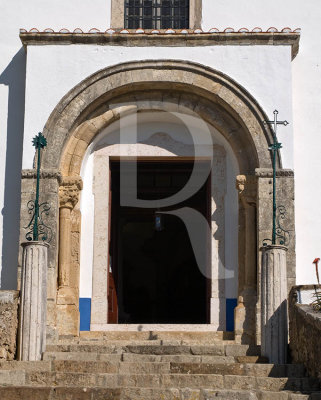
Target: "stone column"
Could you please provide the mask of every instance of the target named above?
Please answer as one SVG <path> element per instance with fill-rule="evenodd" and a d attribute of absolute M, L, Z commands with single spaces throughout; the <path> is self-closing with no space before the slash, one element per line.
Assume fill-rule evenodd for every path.
<path fill-rule="evenodd" d="M 239 193 L 240 206 L 239 221 L 239 273 L 238 277 L 239 281 L 239 290 L 238 304 L 235 310 L 235 341 L 242 343 L 253 344 L 255 341 L 255 324 L 256 320 L 255 309 L 257 298 L 257 287 L 256 264 L 257 266 L 256 217 L 257 187 L 257 180 L 255 176 L 238 175 L 236 179 L 236 187 Z"/>
<path fill-rule="evenodd" d="M 64 203 L 59 210 L 59 259 L 58 257 L 59 269 L 58 280 L 59 288 L 65 287 L 69 287 L 70 283 L 70 271 L 71 255 L 70 251 L 71 247 L 71 215 L 72 207 L 69 206 L 69 203 Z"/>
<path fill-rule="evenodd" d="M 58 329 L 60 334 L 72 334 L 77 335 L 79 330 L 79 316 L 78 295 L 74 290 L 75 282 L 71 282 L 71 243 L 72 225 L 71 221 L 72 211 L 79 200 L 79 193 L 82 188 L 82 181 L 80 177 L 64 177 L 59 188 L 59 229 L 58 278 L 58 285 L 59 285 L 57 298 L 58 314 Z"/>
<path fill-rule="evenodd" d="M 70 275 L 71 253 L 71 212 L 79 200 L 79 193 L 82 188 L 81 177 L 68 177 L 63 179 L 62 183 L 59 189 L 59 206 L 60 204 L 59 213 L 59 260 L 58 258 L 59 270 L 58 277 L 59 289 L 70 287 Z"/>
<path fill-rule="evenodd" d="M 18 359 L 25 361 L 34 361 L 41 360 L 42 354 L 45 350 L 46 342 L 46 319 L 47 297 L 47 278 L 48 256 L 48 249 L 49 245 L 43 242 L 38 242 L 33 241 L 22 243 L 23 251 L 21 289 L 20 322 L 19 333 L 19 342 Z"/>
<path fill-rule="evenodd" d="M 285 364 L 287 360 L 288 328 L 287 315 L 287 271 L 286 256 L 287 248 L 279 245 L 270 245 L 262 248 L 261 297 L 261 351 L 262 355 L 268 357 L 270 363 L 281 364 Z"/>

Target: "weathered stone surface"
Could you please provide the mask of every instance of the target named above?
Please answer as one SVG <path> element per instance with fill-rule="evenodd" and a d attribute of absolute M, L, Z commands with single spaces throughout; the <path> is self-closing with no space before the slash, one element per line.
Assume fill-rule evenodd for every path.
<path fill-rule="evenodd" d="M 46 343 L 47 297 L 47 280 L 48 258 L 48 249 L 49 245 L 43 242 L 38 242 L 32 241 L 23 243 L 23 255 L 21 291 L 20 321 L 18 346 L 18 357 L 20 360 L 33 361 L 41 360 L 42 353 L 45 351 Z"/>
<path fill-rule="evenodd" d="M 18 322 L 18 315 L 19 291 L 0 291 L 0 359 L 11 360 L 15 359 L 16 349 L 17 334 Z"/>
<path fill-rule="evenodd" d="M 83 344 L 80 338 L 76 339 L 64 335 L 56 346 L 49 345 L 48 350 L 61 350 L 56 353 L 45 353 L 44 358 L 54 361 L 30 362 L 0 362 L 0 398 L 7 400 L 31 400 L 30 388 L 33 394 L 32 400 L 56 400 L 60 399 L 77 400 L 204 400 L 299 400 L 318 399 L 319 380 L 307 378 L 303 367 L 298 365 L 244 364 L 236 362 L 227 363 L 228 356 L 192 355 L 192 346 L 181 345 L 172 346 L 160 345 L 157 339 L 155 345 L 146 346 L 146 337 L 142 334 L 142 352 L 138 350 L 139 344 L 131 347 L 122 345 L 124 340 L 119 340 L 119 345 L 107 345 L 108 341 L 96 341 Z M 213 347 L 227 350 L 242 353 L 258 350 L 254 347 L 228 344 L 222 343 Z M 222 363 L 203 362 L 203 357 L 217 359 L 221 358 L 226 361 Z M 212 352 L 211 346 L 203 346 L 201 353 Z M 130 363 L 126 360 L 128 356 L 132 357 Z M 177 357 L 190 360 L 179 361 Z M 128 353 L 129 349 L 136 351 Z M 120 336 L 124 339 L 128 335 Z M 165 351 L 159 350 L 163 346 Z"/>
<path fill-rule="evenodd" d="M 269 358 L 270 363 L 281 364 L 285 364 L 287 360 L 288 334 L 287 301 L 288 294 L 287 285 L 287 263 L 286 256 L 287 248 L 283 246 L 273 245 L 262 247 L 262 262 L 261 285 L 261 341 L 262 355 Z"/>
<path fill-rule="evenodd" d="M 294 178 L 293 171 L 287 170 L 277 170 L 276 195 L 278 202 L 277 206 L 282 205 L 286 208 L 287 213 L 285 219 L 281 219 L 282 226 L 289 232 L 289 243 L 285 243 L 288 249 L 287 254 L 287 289 L 289 293 L 293 284 L 293 279 L 295 279 L 295 229 L 294 206 Z M 266 239 L 271 239 L 272 233 L 272 181 L 272 169 L 260 168 L 255 171 L 258 182 L 257 205 L 257 239 L 260 248 Z M 261 300 L 262 290 L 261 285 L 262 259 L 261 254 L 258 259 L 257 278 L 258 285 L 257 290 L 258 298 L 256 310 L 256 329 L 258 344 L 261 344 Z"/>
<path fill-rule="evenodd" d="M 294 362 L 304 364 L 309 374 L 314 377 L 321 379 L 321 347 L 320 343 L 321 331 L 321 313 L 313 310 L 311 306 L 296 303 L 296 298 L 295 296 L 296 290 L 295 286 L 290 293 L 289 302 L 289 310 L 290 322 L 289 326 L 290 336 L 290 349 L 292 358 Z M 311 285 L 310 289 L 316 288 L 316 286 Z"/>

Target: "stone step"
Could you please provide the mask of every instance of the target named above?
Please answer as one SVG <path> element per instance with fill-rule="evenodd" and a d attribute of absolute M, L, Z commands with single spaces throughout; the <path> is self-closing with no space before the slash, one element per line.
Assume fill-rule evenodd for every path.
<path fill-rule="evenodd" d="M 185 388 L 198 389 L 200 388 L 234 390 L 248 390 L 279 391 L 284 390 L 305 392 L 316 391 L 321 388 L 317 379 L 309 378 L 277 378 L 254 376 L 228 375 L 200 374 L 140 374 L 84 373 L 71 372 L 17 371 L 8 370 L 6 371 L 0 371 L 0 385 L 5 385 L 56 386 L 79 387 L 79 386 L 92 387 L 117 388 L 131 388 L 135 387 L 142 388 Z"/>
<path fill-rule="evenodd" d="M 65 340 L 61 339 L 56 343 L 52 343 L 52 345 L 79 345 L 112 346 L 122 347 L 131 346 L 190 346 L 197 346 L 201 345 L 204 346 L 221 345 L 222 343 L 227 344 L 235 344 L 235 340 L 224 340 L 224 341 L 216 339 L 212 340 L 196 340 L 166 339 L 144 340 L 86 340 L 82 340 L 77 338 L 72 340 Z"/>
<path fill-rule="evenodd" d="M 291 378 L 299 378 L 306 376 L 305 366 L 298 364 L 277 365 L 269 364 L 248 364 L 234 363 L 230 364 L 226 363 L 225 364 L 207 363 L 178 363 L 170 362 L 170 372 L 174 374 L 176 373 L 181 374 L 203 374 L 226 375 L 240 375 L 252 377 L 256 377 Z"/>
<path fill-rule="evenodd" d="M 235 357 L 242 356 L 257 356 L 260 352 L 259 346 L 254 346 L 234 344 L 227 344 L 201 345 L 157 345 L 159 344 L 151 345 L 129 345 L 125 346 L 104 344 L 90 344 L 67 344 L 47 345 L 46 351 L 51 352 L 89 352 L 109 354 L 119 354 L 128 353 L 154 355 L 204 355 L 227 356 L 231 356 Z"/>
<path fill-rule="evenodd" d="M 234 357 L 230 356 L 206 356 L 184 355 L 150 355 L 129 353 L 117 354 L 92 353 L 82 352 L 45 352 L 43 356 L 43 360 L 62 360 L 85 361 L 106 361 L 115 362 L 119 361 L 132 362 L 178 362 L 199 363 L 203 362 L 218 363 L 231 363 L 236 362 Z M 247 362 L 257 362 L 258 357 L 247 357 L 247 359 L 253 359 L 253 361 L 248 360 Z"/>
<path fill-rule="evenodd" d="M 234 340 L 234 332 L 212 331 L 205 331 L 201 332 L 193 331 L 136 331 L 123 330 L 121 331 L 81 331 L 78 339 L 73 336 L 60 336 L 59 340 L 78 340 L 83 341 L 100 340 L 104 341 L 117 340 L 126 340 L 130 341 L 137 340 L 179 340 L 206 341 L 210 342 L 214 340 Z"/>
<path fill-rule="evenodd" d="M 176 362 L 199 363 L 203 362 L 208 363 L 232 363 L 236 362 L 245 363 L 267 363 L 267 358 L 256 356 L 240 356 L 236 357 L 230 356 L 215 356 L 207 355 L 203 356 L 197 355 L 152 355 L 128 353 L 118 354 L 111 354 L 84 352 L 45 352 L 43 355 L 43 360 L 63 360 L 86 361 L 105 361 L 116 362 L 120 361 L 135 362 Z"/>
<path fill-rule="evenodd" d="M 85 361 L 102 361 L 117 362 L 122 361 L 123 354 L 117 354 L 90 352 L 59 352 L 55 351 L 51 352 L 51 351 L 47 352 L 47 350 L 43 355 L 43 361 L 54 360 L 62 360 Z"/>
<path fill-rule="evenodd" d="M 296 364 L 292 365 L 251 364 L 229 363 L 200 363 L 178 362 L 128 362 L 124 361 L 120 362 L 100 361 L 88 361 L 56 360 L 55 361 L 33 362 L 22 362 L 18 361 L 0 362 L 0 371 L 23 371 L 28 372 L 32 371 L 41 372 L 72 372 L 81 373 L 136 374 L 193 374 L 204 375 L 208 374 L 217 375 L 234 375 L 266 377 L 280 377 L 299 378 L 305 376 L 305 370 L 303 365 Z"/>
<path fill-rule="evenodd" d="M 125 397 L 121 398 L 121 389 L 91 388 L 79 388 L 57 387 L 34 387 L 19 386 L 15 387 L 0 387 L 0 399 L 3 400 L 103 400 L 120 400 L 125 399 Z"/>
<path fill-rule="evenodd" d="M 144 389 L 138 388 L 127 389 L 86 388 L 50 387 L 29 387 L 22 386 L 18 387 L 0 387 L 0 396 L 1 400 L 94 400 L 190 400 L 321 400 L 321 393 L 315 393 L 305 395 L 288 392 L 274 392 L 254 391 L 199 389 L 180 389 L 170 388 L 162 389 L 148 388 Z"/>

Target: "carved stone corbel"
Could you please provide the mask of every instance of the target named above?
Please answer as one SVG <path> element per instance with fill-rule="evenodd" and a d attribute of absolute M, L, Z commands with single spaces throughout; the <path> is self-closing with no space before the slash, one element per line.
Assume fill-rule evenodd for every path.
<path fill-rule="evenodd" d="M 256 206 L 257 198 L 257 177 L 255 176 L 238 175 L 236 178 L 236 188 L 238 191 L 240 200 L 241 200 L 244 207 L 251 206 Z"/>
<path fill-rule="evenodd" d="M 79 194 L 82 189 L 83 186 L 81 177 L 64 177 L 59 188 L 59 196 L 60 208 L 68 208 L 72 210 L 78 202 L 79 200 Z"/>

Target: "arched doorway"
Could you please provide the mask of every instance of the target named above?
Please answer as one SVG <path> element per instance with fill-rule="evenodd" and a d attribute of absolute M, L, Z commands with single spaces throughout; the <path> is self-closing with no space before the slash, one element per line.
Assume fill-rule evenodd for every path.
<path fill-rule="evenodd" d="M 257 242 L 268 228 L 260 226 L 262 218 L 256 219 L 258 181 L 268 180 L 272 161 L 267 147 L 271 140 L 271 131 L 261 123 L 266 117 L 256 101 L 241 87 L 228 77 L 221 73 L 202 66 L 184 61 L 148 61 L 121 64 L 98 72 L 88 78 L 73 89 L 61 100 L 51 115 L 44 129 L 48 142 L 48 147 L 44 153 L 42 165 L 45 184 L 51 190 L 43 195 L 53 203 L 52 225 L 56 233 L 50 251 L 49 295 L 48 308 L 49 312 L 48 329 L 58 327 L 59 332 L 77 334 L 79 321 L 78 297 L 79 293 L 79 252 L 80 238 L 85 236 L 80 224 L 80 213 L 77 205 L 82 184 L 80 174 L 85 154 L 99 133 L 123 116 L 137 108 L 136 104 L 138 96 L 144 98 L 141 111 L 151 109 L 150 98 L 158 101 L 160 111 L 165 101 L 175 110 L 182 108 L 191 110 L 220 133 L 230 146 L 237 161 L 240 175 L 238 185 L 242 198 L 239 217 L 242 232 L 239 236 L 239 276 L 238 283 L 239 305 L 246 309 L 236 328 L 241 336 L 245 331 L 249 339 L 254 338 L 259 328 L 257 321 L 255 306 L 257 299 L 257 277 L 256 273 L 258 249 Z M 27 195 L 30 191 L 30 187 L 27 183 L 32 174 L 23 173 L 22 193 Z M 118 102 L 121 106 L 109 107 Z M 56 288 L 57 275 L 59 284 Z M 59 267 L 57 262 L 59 255 Z"/>
<path fill-rule="evenodd" d="M 111 124 L 97 135 L 85 155 L 81 173 L 83 178 L 84 186 L 80 208 L 82 216 L 82 230 L 94 233 L 82 239 L 80 271 L 81 281 L 80 298 L 91 298 L 91 330 L 116 329 L 107 325 L 113 322 L 132 322 L 128 306 L 118 319 L 108 318 L 108 310 L 113 299 L 107 302 L 108 292 L 106 265 L 124 264 L 122 253 L 115 257 L 122 240 L 112 238 L 118 236 L 115 226 L 120 218 L 137 220 L 137 229 L 145 229 L 146 241 L 142 244 L 136 234 L 137 245 L 144 245 L 144 249 L 123 245 L 137 255 L 129 262 L 133 269 L 141 270 L 141 280 L 146 281 L 147 273 L 153 269 L 155 282 L 143 290 L 150 299 L 150 316 L 138 322 L 161 323 L 170 323 L 208 324 L 207 329 L 226 330 L 226 315 L 233 323 L 233 307 L 228 305 L 237 299 L 238 247 L 238 197 L 235 188 L 235 177 L 239 172 L 236 159 L 230 146 L 217 130 L 194 117 L 193 126 L 189 126 L 192 113 L 181 106 L 179 112 L 168 112 L 165 101 L 156 106 L 153 101 L 153 92 L 149 98 L 149 109 L 143 108 L 146 102 L 135 100 L 134 125 L 130 124 L 133 114 L 129 114 L 122 119 Z M 131 173 L 130 167 L 134 159 L 138 166 L 138 191 L 140 196 L 149 200 L 157 198 L 156 193 L 166 198 L 176 193 L 186 185 L 193 169 L 208 169 L 203 180 L 191 186 L 190 192 L 180 200 L 166 206 L 158 204 L 144 207 L 118 207 L 117 215 L 113 216 L 115 191 L 119 189 L 119 159 L 124 164 L 125 174 Z M 208 237 L 194 245 L 186 229 L 187 223 L 177 215 L 167 215 L 189 207 L 200 212 L 208 225 Z M 116 274 L 115 279 L 118 290 L 118 301 L 121 305 L 125 295 L 132 309 L 133 301 L 128 300 L 129 293 Z M 168 222 L 159 234 L 153 226 L 157 212 L 167 212 L 161 217 Z M 169 297 L 181 304 L 181 316 L 172 317 L 174 307 L 169 305 Z M 156 259 L 148 251 L 158 252 L 163 241 L 162 261 Z M 198 261 L 194 257 L 195 247 L 201 247 L 200 254 L 207 259 Z M 143 282 L 134 282 L 131 288 L 144 288 Z M 166 246 L 173 246 L 167 259 L 164 253 Z M 176 232 L 180 239 L 174 238 L 174 224 L 177 229 L 182 228 L 182 232 Z M 196 141 L 199 165 L 194 164 L 196 145 Z M 168 106 L 172 106 L 175 98 L 168 96 Z M 131 188 L 131 177 L 125 185 L 125 191 Z M 92 199 L 94 207 L 88 208 L 88 199 Z M 163 271 L 156 280 L 157 270 Z M 135 129 L 137 137 L 133 138 L 131 134 Z M 184 257 L 191 253 L 191 257 L 184 261 Z M 166 269 L 169 276 L 165 285 Z M 199 277 L 194 282 L 192 276 Z M 158 236 L 158 242 L 152 246 Z M 190 130 L 195 137 L 191 138 Z M 175 219 L 175 224 L 169 221 Z M 162 294 L 156 296 L 156 291 Z M 117 185 L 113 188 L 116 179 Z"/>

